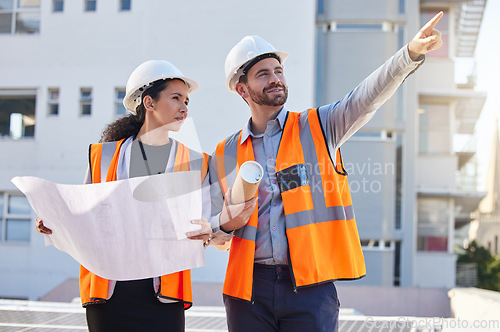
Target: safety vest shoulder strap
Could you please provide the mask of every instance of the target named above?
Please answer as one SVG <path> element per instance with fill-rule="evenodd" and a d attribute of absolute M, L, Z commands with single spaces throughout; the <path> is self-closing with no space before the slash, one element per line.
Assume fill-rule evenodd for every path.
<path fill-rule="evenodd" d="M 108 181 L 112 181 L 116 179 L 116 171 L 120 147 L 124 140 L 114 142 L 108 142 L 89 145 L 89 161 L 92 183 L 99 183 Z M 94 274 L 89 271 L 84 267 L 80 265 L 80 277 L 79 279 L 81 300 L 84 307 L 88 305 L 105 302 L 107 298 L 108 292 L 109 281 Z M 115 167 L 110 167 L 113 163 Z"/>
<path fill-rule="evenodd" d="M 232 183 L 234 182 L 238 169 L 239 169 L 237 161 L 238 146 L 241 139 L 241 131 L 239 131 L 218 144 L 216 148 L 216 160 L 218 177 L 221 190 L 224 196 L 226 193 L 228 188 L 232 187 Z"/>
<path fill-rule="evenodd" d="M 109 166 L 113 165 L 116 166 L 119 158 L 120 148 L 125 139 L 112 142 L 107 142 L 95 144 L 91 144 L 89 148 L 89 163 L 91 171 L 92 183 L 99 183 L 116 180 L 116 167 L 112 168 Z M 102 172 L 102 170 L 107 170 L 107 172 Z"/>
<path fill-rule="evenodd" d="M 205 153 L 201 153 L 190 149 L 182 143 L 177 142 L 177 149 L 175 159 L 174 172 L 178 171 L 201 170 L 201 180 L 205 179 L 208 172 L 209 155 Z"/>

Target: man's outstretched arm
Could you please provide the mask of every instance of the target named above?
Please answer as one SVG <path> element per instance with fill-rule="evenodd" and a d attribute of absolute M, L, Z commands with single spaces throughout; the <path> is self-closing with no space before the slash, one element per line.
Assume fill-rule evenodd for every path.
<path fill-rule="evenodd" d="M 423 63 L 425 54 L 433 50 L 440 48 L 442 44 L 441 33 L 434 28 L 443 15 L 442 11 L 424 25 L 411 41 L 365 79 L 352 91 L 337 103 L 323 106 L 319 110 L 321 119 L 326 131 L 328 141 L 331 149 L 335 149 L 339 147 L 374 116 L 376 110 L 388 100 L 407 77 L 412 73 Z"/>

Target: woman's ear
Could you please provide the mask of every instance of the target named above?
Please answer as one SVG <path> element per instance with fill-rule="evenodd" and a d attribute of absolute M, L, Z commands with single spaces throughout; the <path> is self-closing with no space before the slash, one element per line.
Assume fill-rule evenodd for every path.
<path fill-rule="evenodd" d="M 153 110 L 154 108 L 154 101 L 152 97 L 148 95 L 146 95 L 143 99 L 143 104 L 145 109 L 148 110 Z"/>

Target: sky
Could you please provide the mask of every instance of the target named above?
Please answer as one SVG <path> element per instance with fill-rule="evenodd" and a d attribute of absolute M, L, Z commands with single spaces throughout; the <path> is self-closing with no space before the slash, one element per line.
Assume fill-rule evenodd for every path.
<path fill-rule="evenodd" d="M 467 60 L 463 61 L 457 60 L 456 82 L 465 82 L 467 73 L 471 72 L 475 64 L 477 78 L 476 91 L 483 91 L 487 93 L 487 98 L 480 116 L 476 124 L 477 158 L 479 165 L 479 190 L 485 191 L 485 182 L 487 174 L 491 143 L 493 138 L 494 121 L 500 119 L 500 86 L 499 82 L 500 70 L 500 0 L 488 0 L 486 6 L 478 40 L 476 47 L 474 59 Z"/>

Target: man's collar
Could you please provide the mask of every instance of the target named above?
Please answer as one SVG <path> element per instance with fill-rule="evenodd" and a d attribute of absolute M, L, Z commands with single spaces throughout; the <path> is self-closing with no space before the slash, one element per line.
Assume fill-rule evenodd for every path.
<path fill-rule="evenodd" d="M 264 134 L 258 135 L 254 135 L 251 131 L 251 117 L 248 121 L 246 126 L 242 128 L 241 136 L 241 140 L 240 144 L 242 144 L 251 136 L 258 137 L 263 135 Z M 283 130 L 286 118 L 288 112 L 285 108 L 284 105 L 276 118 L 282 130 Z"/>

